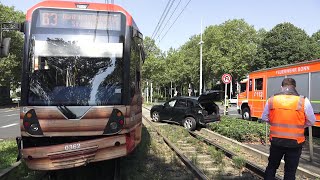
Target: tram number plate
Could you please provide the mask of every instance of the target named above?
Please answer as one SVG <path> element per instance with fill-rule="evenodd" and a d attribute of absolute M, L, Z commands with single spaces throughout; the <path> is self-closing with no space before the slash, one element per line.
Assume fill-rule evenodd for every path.
<path fill-rule="evenodd" d="M 65 145 L 64 149 L 67 151 L 70 150 L 80 149 L 80 143 L 75 144 Z"/>

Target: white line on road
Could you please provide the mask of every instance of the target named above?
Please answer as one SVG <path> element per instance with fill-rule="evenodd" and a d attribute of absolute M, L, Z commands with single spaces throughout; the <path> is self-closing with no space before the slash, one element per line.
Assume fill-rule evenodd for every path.
<path fill-rule="evenodd" d="M 8 115 L 4 115 L 8 117 L 11 116 L 20 115 L 18 114 L 12 114 Z"/>
<path fill-rule="evenodd" d="M 4 113 L 9 112 L 16 111 L 14 110 L 6 110 L 8 111 L 3 111 Z"/>
<path fill-rule="evenodd" d="M 0 127 L 1 128 L 7 128 L 13 126 L 18 125 L 18 123 L 15 123 L 7 125 Z"/>

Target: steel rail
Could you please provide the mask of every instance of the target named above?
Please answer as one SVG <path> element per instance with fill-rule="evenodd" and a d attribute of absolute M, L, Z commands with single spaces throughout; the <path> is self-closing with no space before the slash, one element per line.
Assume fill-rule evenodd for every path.
<path fill-rule="evenodd" d="M 197 178 L 204 180 L 208 180 L 209 178 L 196 166 L 184 155 L 183 154 L 178 148 L 165 137 L 160 133 L 150 120 L 143 115 L 143 117 L 157 133 L 164 141 L 176 154 L 181 160 Z"/>
<path fill-rule="evenodd" d="M 230 141 L 229 138 L 227 138 L 223 136 L 221 136 L 225 138 L 221 139 L 222 138 L 218 136 L 214 134 L 212 134 L 206 129 L 204 129 L 206 133 L 209 133 L 209 135 L 214 135 L 214 137 L 222 140 L 223 141 L 229 142 L 232 144 L 238 144 L 244 149 L 248 150 L 248 152 L 255 154 L 253 155 L 261 158 L 265 161 L 268 161 L 268 154 L 264 153 L 260 151 L 255 148 L 249 147 L 241 143 L 235 142 Z M 301 167 L 298 167 L 296 174 L 297 175 L 312 179 L 319 179 L 320 177 L 317 173 L 313 172 L 310 171 Z M 145 109 L 150 111 L 150 108 L 144 107 Z M 284 162 L 282 162 L 280 163 L 284 165 Z M 278 176 L 277 178 L 279 179 L 280 177 Z"/>
<path fill-rule="evenodd" d="M 227 157 L 231 158 L 236 156 L 238 155 L 234 153 L 225 148 L 218 144 L 202 136 L 191 131 L 189 131 L 189 135 L 190 133 L 191 135 L 199 140 L 200 140 L 209 145 L 213 146 L 217 149 L 222 151 Z M 244 160 L 245 162 L 245 166 L 246 168 L 254 173 L 259 176 L 263 178 L 265 174 L 265 170 L 262 168 L 246 160 Z M 279 180 L 283 179 L 280 176 L 276 175 L 275 179 Z"/>

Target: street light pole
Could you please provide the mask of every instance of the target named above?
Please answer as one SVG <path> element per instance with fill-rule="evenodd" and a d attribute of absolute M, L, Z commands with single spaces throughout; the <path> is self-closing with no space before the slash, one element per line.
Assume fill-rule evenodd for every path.
<path fill-rule="evenodd" d="M 200 80 L 199 95 L 203 94 L 202 93 L 202 45 L 204 42 L 202 40 L 202 18 L 201 20 L 201 34 L 200 38 L 201 38 L 199 43 L 200 47 Z"/>

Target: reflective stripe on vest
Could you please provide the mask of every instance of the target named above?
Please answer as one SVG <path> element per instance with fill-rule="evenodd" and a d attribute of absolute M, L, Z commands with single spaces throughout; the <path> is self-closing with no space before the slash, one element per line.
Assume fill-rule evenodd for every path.
<path fill-rule="evenodd" d="M 304 137 L 304 133 L 300 134 L 294 133 L 288 133 L 275 131 L 271 131 L 269 132 L 275 135 L 283 136 L 292 137 Z"/>
<path fill-rule="evenodd" d="M 284 95 L 277 95 L 269 98 L 268 102 L 268 106 L 270 111 L 269 116 L 271 128 L 270 126 L 270 140 L 273 137 L 296 140 L 299 144 L 305 141 L 304 132 L 305 117 L 304 110 L 304 96 Z"/>
<path fill-rule="evenodd" d="M 274 123 L 270 123 L 270 125 L 279 127 L 292 128 L 304 128 L 304 125 L 296 125 L 286 124 Z"/>

